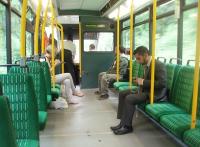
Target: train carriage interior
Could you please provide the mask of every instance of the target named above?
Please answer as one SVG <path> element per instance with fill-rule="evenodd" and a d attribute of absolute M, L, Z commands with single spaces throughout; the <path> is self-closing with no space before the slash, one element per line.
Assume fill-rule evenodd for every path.
<path fill-rule="evenodd" d="M 199 83 L 200 41 L 200 0 L 0 0 L 0 147 L 121 147 L 200 147 L 200 87 Z"/>

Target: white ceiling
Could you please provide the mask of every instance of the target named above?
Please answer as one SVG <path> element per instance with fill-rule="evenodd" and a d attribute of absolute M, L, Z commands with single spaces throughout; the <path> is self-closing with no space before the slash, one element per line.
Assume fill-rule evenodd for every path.
<path fill-rule="evenodd" d="M 109 0 L 57 0 L 58 6 L 61 10 L 71 10 L 75 9 L 86 10 L 93 10 L 98 11 L 102 9 Z"/>

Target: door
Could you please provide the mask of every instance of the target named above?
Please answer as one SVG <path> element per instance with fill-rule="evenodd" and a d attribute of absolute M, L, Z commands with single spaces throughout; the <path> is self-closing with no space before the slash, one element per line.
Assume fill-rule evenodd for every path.
<path fill-rule="evenodd" d="M 95 32 L 89 31 L 91 32 L 84 32 L 83 35 L 83 43 L 82 62 L 82 73 L 81 88 L 97 88 L 98 86 L 98 75 L 100 72 L 104 72 L 108 70 L 108 68 L 112 65 L 114 58 L 114 33 L 112 32 L 102 32 L 104 31 L 99 32 Z"/>

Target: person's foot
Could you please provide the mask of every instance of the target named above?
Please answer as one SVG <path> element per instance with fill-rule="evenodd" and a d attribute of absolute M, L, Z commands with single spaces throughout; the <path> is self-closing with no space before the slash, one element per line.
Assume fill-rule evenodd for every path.
<path fill-rule="evenodd" d="M 120 122 L 117 126 L 112 126 L 109 128 L 113 131 L 120 129 L 122 126 Z"/>
<path fill-rule="evenodd" d="M 100 91 L 95 91 L 96 96 L 97 95 L 100 95 L 101 94 Z"/>
<path fill-rule="evenodd" d="M 75 92 L 73 95 L 75 96 L 82 97 L 85 95 L 80 91 L 79 92 Z"/>
<path fill-rule="evenodd" d="M 124 126 L 120 128 L 121 129 L 115 130 L 113 131 L 115 135 L 122 135 L 127 134 L 133 132 L 133 128 L 132 127 Z"/>
<path fill-rule="evenodd" d="M 108 99 L 109 95 L 107 94 L 104 94 L 100 95 L 100 96 L 99 100 L 103 100 Z"/>
<path fill-rule="evenodd" d="M 70 104 L 78 104 L 78 101 L 74 99 L 69 99 L 66 101 Z"/>

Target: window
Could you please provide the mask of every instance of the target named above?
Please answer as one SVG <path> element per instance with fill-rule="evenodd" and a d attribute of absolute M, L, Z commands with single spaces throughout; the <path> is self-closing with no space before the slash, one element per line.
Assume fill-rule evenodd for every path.
<path fill-rule="evenodd" d="M 130 27 L 130 19 L 127 20 L 122 23 L 122 26 L 123 28 Z"/>
<path fill-rule="evenodd" d="M 157 22 L 157 26 L 156 43 L 156 56 L 159 57 L 164 57 L 168 59 L 172 58 L 173 57 L 177 58 L 177 22 L 174 15 L 172 16 L 166 17 L 158 20 Z"/>
<path fill-rule="evenodd" d="M 125 29 L 127 30 L 123 30 L 122 33 L 122 39 L 121 37 L 122 42 L 122 46 L 125 48 L 130 48 L 130 29 Z"/>
<path fill-rule="evenodd" d="M 84 34 L 84 51 L 88 52 L 91 51 L 104 51 L 108 52 L 109 51 L 113 51 L 114 43 L 114 34 L 111 32 L 88 32 Z"/>
<path fill-rule="evenodd" d="M 167 2 L 159 6 L 157 10 L 157 15 L 161 15 L 168 12 L 175 10 L 175 0 L 173 0 L 168 2 Z"/>
<path fill-rule="evenodd" d="M 33 47 L 32 49 L 33 46 L 32 43 L 32 34 L 30 32 L 26 32 L 26 56 L 28 57 L 32 56 Z"/>
<path fill-rule="evenodd" d="M 18 10 L 21 15 L 21 9 L 22 7 L 21 0 L 11 0 L 11 6 L 17 10 Z"/>
<path fill-rule="evenodd" d="M 186 64 L 187 60 L 190 59 L 195 59 L 196 42 L 197 23 L 197 9 L 194 9 L 186 11 L 184 13 L 183 32 L 183 64 Z"/>
<path fill-rule="evenodd" d="M 139 46 L 144 46 L 149 47 L 149 23 L 146 23 L 139 26 L 136 26 L 135 29 L 135 40 L 134 45 L 135 43 L 135 48 L 137 48 Z"/>
<path fill-rule="evenodd" d="M 75 40 L 73 40 L 74 45 L 75 43 L 76 49 L 76 53 L 74 61 L 76 63 L 80 63 L 79 59 L 80 60 L 79 58 L 80 56 L 79 41 L 78 39 Z"/>
<path fill-rule="evenodd" d="M 34 15 L 31 9 L 32 8 L 29 8 L 26 16 L 29 21 L 32 22 L 34 18 Z"/>
<path fill-rule="evenodd" d="M 149 11 L 147 11 L 141 14 L 137 15 L 136 15 L 135 19 L 135 23 L 143 22 L 144 21 L 149 19 Z"/>
<path fill-rule="evenodd" d="M 11 33 L 12 49 L 12 62 L 13 64 L 16 60 L 20 59 L 20 53 L 19 55 L 20 49 L 20 23 L 21 25 L 20 21 L 20 17 L 18 16 L 14 13 L 12 13 L 11 16 Z"/>
<path fill-rule="evenodd" d="M 191 4 L 199 1 L 197 0 L 185 0 L 185 3 L 186 5 Z"/>
<path fill-rule="evenodd" d="M 0 64 L 5 64 L 7 63 L 6 46 L 6 25 L 5 21 L 6 23 L 6 17 L 5 19 L 6 15 L 5 10 L 5 6 L 0 3 Z M 6 68 L 4 68 L 0 67 L 0 73 L 6 73 L 7 69 L 6 71 Z"/>

